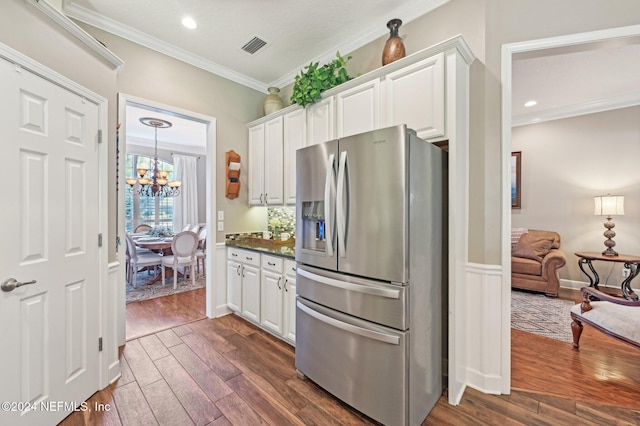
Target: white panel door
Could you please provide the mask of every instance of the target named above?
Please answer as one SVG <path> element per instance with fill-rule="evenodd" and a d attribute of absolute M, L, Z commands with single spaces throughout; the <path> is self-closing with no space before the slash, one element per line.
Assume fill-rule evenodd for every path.
<path fill-rule="evenodd" d="M 90 397 L 99 388 L 99 281 L 98 140 L 99 106 L 8 62 L 0 59 L 0 122 L 3 165 L 0 169 L 0 179 L 3 183 L 3 206 L 0 210 L 0 282 L 13 278 L 20 282 L 36 281 L 9 291 L 0 291 L 0 334 L 4 348 L 0 356 L 0 400 L 16 404 L 0 411 L 0 424 L 25 425 L 56 424 L 80 403 Z"/>
<path fill-rule="evenodd" d="M 313 145 L 335 139 L 335 128 L 334 101 L 334 97 L 329 97 L 329 98 L 321 100 L 307 107 L 307 129 L 308 133 L 307 142 L 307 146 Z"/>
<path fill-rule="evenodd" d="M 388 126 L 403 124 L 416 131 L 418 136 L 425 139 L 432 138 L 437 138 L 445 136 L 445 122 L 444 113 L 445 109 L 444 94 L 444 54 L 438 54 L 392 73 L 386 76 L 385 84 L 386 90 L 387 122 Z"/>
<path fill-rule="evenodd" d="M 265 123 L 264 164 L 264 170 L 265 174 L 264 181 L 264 197 L 267 205 L 281 205 L 284 203 L 283 186 L 283 121 L 282 117 L 277 117 Z"/>
<path fill-rule="evenodd" d="M 265 132 L 264 123 L 249 129 L 248 150 L 248 193 L 249 205 L 262 205 L 264 202 L 264 166 L 265 162 L 264 155 L 264 140 Z"/>
<path fill-rule="evenodd" d="M 284 200 L 285 204 L 295 205 L 296 199 L 296 150 L 306 146 L 306 110 L 302 108 L 287 114 L 283 117 L 284 121 L 284 134 L 283 138 L 284 160 Z"/>
<path fill-rule="evenodd" d="M 375 79 L 340 93 L 336 94 L 337 128 L 337 136 L 339 138 L 356 134 L 380 128 L 380 83 L 378 79 Z"/>

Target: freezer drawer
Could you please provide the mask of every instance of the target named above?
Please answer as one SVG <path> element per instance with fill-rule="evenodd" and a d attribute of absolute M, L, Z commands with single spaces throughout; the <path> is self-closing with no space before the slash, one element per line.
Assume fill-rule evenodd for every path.
<path fill-rule="evenodd" d="M 409 328 L 408 312 L 409 286 L 402 286 L 345 275 L 303 265 L 298 265 L 296 274 L 297 292 L 301 297 L 350 315 L 400 330 L 405 330 Z"/>
<path fill-rule="evenodd" d="M 408 358 L 409 332 L 395 330 L 380 326 L 342 314 L 298 297 L 296 313 L 296 369 L 341 400 L 374 419 L 386 425 L 407 425 L 408 407 Z"/>

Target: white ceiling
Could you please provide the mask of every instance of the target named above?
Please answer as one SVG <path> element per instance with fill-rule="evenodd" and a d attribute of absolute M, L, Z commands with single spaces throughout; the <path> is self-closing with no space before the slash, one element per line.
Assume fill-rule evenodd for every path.
<path fill-rule="evenodd" d="M 312 61 L 323 63 L 334 57 L 336 51 L 346 54 L 388 33 L 386 22 L 392 18 L 400 18 L 406 23 L 444 4 L 449 0 L 368 0 L 365 8 L 362 1 L 324 0 L 321 7 L 303 0 L 180 0 L 63 0 L 63 11 L 70 17 L 107 31 L 265 93 L 268 86 L 281 87 L 291 83 L 295 75 Z M 513 125 L 519 125 L 639 104 L 640 95 L 640 36 L 622 39 L 516 54 L 513 63 Z M 159 141 L 166 137 L 168 146 L 194 145 L 193 151 L 204 152 L 204 139 L 197 122 L 155 114 L 174 123 L 172 128 L 159 133 Z M 139 143 L 151 129 L 137 122 L 141 116 L 149 115 L 148 111 L 134 109 L 127 123 L 128 136 Z M 256 35 L 268 44 L 252 56 L 240 48 Z M 192 16 L 199 25 L 195 30 L 185 29 L 180 22 L 184 16 Z M 532 98 L 538 102 L 536 106 L 526 109 L 523 104 Z"/>
<path fill-rule="evenodd" d="M 368 0 L 364 1 L 330 0 L 315 2 L 308 0 L 112 0 L 63 0 L 63 12 L 70 17 L 136 42 L 266 93 L 266 88 L 270 86 L 282 87 L 292 82 L 295 75 L 312 61 L 326 62 L 335 57 L 336 51 L 348 53 L 388 33 L 386 24 L 390 19 L 399 18 L 407 23 L 447 2 L 449 0 Z M 253 55 L 240 49 L 254 37 L 258 37 L 268 43 Z M 191 31 L 182 26 L 181 19 L 190 15 L 199 26 Z"/>

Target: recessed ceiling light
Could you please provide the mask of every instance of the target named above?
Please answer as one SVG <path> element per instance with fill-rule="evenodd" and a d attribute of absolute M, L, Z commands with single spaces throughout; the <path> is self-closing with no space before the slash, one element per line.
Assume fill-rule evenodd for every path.
<path fill-rule="evenodd" d="M 186 17 L 182 19 L 182 25 L 189 29 L 195 29 L 197 26 L 197 24 L 193 18 L 189 17 Z"/>
<path fill-rule="evenodd" d="M 531 101 L 527 101 L 524 105 L 526 107 L 531 107 L 536 105 L 537 103 L 537 101 L 533 100 L 529 100 Z"/>

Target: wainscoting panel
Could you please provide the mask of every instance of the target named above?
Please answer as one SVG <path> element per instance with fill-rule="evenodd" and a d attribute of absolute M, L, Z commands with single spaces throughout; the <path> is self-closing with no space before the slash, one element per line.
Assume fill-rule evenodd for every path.
<path fill-rule="evenodd" d="M 225 243 L 216 243 L 216 257 L 215 278 L 215 282 L 213 286 L 215 290 L 215 298 L 216 304 L 215 306 L 214 317 L 219 317 L 227 314 L 231 312 L 227 307 L 226 269 L 227 251 Z"/>
<path fill-rule="evenodd" d="M 501 373 L 503 359 L 502 322 L 511 320 L 503 318 L 502 299 L 502 268 L 498 265 L 485 265 L 468 263 L 466 271 L 466 346 L 467 350 L 466 359 L 466 377 L 468 386 L 489 394 L 500 394 L 503 380 Z"/>

